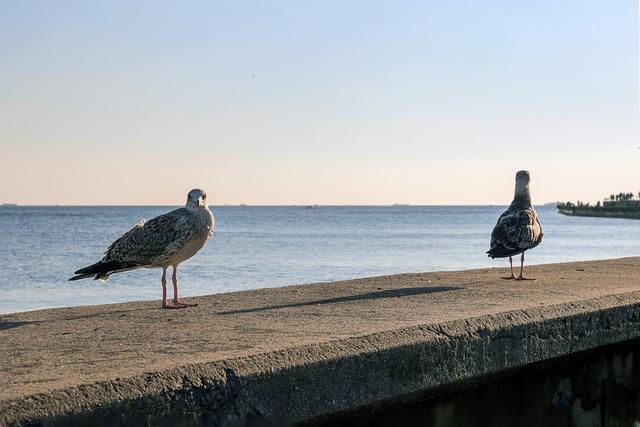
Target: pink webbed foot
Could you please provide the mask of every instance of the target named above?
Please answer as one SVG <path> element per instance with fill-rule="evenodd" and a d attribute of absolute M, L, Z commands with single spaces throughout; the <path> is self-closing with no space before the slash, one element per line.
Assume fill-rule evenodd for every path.
<path fill-rule="evenodd" d="M 180 301 L 175 300 L 171 302 L 174 304 L 168 304 L 165 302 L 163 302 L 162 308 L 167 309 L 179 309 L 189 307 L 195 307 L 199 305 L 197 303 L 193 304 L 188 303 L 184 303 Z"/>
<path fill-rule="evenodd" d="M 178 305 L 182 307 L 195 307 L 199 305 L 196 303 L 186 303 L 176 300 L 173 301 L 175 305 Z"/>

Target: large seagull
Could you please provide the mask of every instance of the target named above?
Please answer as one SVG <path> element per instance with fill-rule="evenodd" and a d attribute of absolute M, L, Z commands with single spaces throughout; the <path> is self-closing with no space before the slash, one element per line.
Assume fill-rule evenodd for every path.
<path fill-rule="evenodd" d="M 176 309 L 198 305 L 179 302 L 178 293 L 177 269 L 179 264 L 195 255 L 208 241 L 214 233 L 215 219 L 208 206 L 205 191 L 193 188 L 188 194 L 185 207 L 177 209 L 147 221 L 143 220 L 116 240 L 109 246 L 101 260 L 90 266 L 77 270 L 71 281 L 91 277 L 105 281 L 114 273 L 141 268 L 162 268 L 163 308 Z M 172 303 L 167 303 L 167 270 L 169 266 L 173 268 L 172 280 L 174 297 Z"/>
<path fill-rule="evenodd" d="M 517 171 L 514 197 L 509 207 L 499 218 L 491 234 L 490 249 L 487 253 L 491 258 L 498 258 L 509 257 L 511 275 L 503 279 L 529 280 L 523 276 L 524 252 L 537 246 L 541 242 L 543 234 L 537 214 L 532 205 L 529 187 L 530 175 L 527 170 Z M 519 277 L 514 276 L 512 256 L 521 254 L 521 265 Z"/>

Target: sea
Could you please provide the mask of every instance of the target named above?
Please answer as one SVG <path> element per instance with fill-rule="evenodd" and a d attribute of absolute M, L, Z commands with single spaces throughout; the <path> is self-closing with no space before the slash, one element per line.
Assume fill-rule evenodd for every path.
<path fill-rule="evenodd" d="M 491 230 L 506 206 L 215 206 L 211 207 L 216 219 L 216 231 L 210 242 L 194 257 L 181 264 L 178 270 L 180 298 L 262 288 L 269 288 L 411 272 L 447 271 L 492 267 L 508 268 L 508 260 L 487 258 Z M 98 261 L 111 243 L 143 218 L 148 219 L 176 208 L 157 206 L 0 206 L 0 314 L 49 308 L 161 299 L 161 269 L 141 269 L 112 275 L 106 282 L 92 280 L 68 281 L 74 271 Z M 554 205 L 536 206 L 544 232 L 542 245 L 526 253 L 526 265 L 640 256 L 640 220 L 572 217 L 560 215 Z"/>

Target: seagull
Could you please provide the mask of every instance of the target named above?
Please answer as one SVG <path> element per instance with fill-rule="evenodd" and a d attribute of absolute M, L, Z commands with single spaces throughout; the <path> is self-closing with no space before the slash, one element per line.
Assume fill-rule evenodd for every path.
<path fill-rule="evenodd" d="M 210 239 L 215 229 L 215 219 L 208 206 L 205 192 L 200 189 L 193 189 L 188 194 L 185 207 L 177 209 L 147 221 L 143 219 L 130 230 L 117 239 L 109 246 L 101 260 L 94 264 L 76 271 L 70 281 L 92 277 L 96 280 L 106 281 L 111 274 L 141 268 L 162 268 L 163 308 L 176 309 L 198 305 L 183 303 L 178 299 L 178 290 L 177 269 L 179 264 L 195 255 Z M 172 280 L 174 297 L 172 303 L 167 303 L 167 270 L 169 266 L 173 268 Z"/>
<path fill-rule="evenodd" d="M 516 173 L 514 198 L 507 210 L 500 216 L 491 234 L 490 249 L 487 253 L 490 258 L 498 258 L 509 257 L 511 275 L 502 279 L 530 280 L 536 279 L 526 279 L 523 275 L 524 252 L 535 247 L 540 244 L 543 234 L 537 214 L 532 205 L 529 187 L 530 179 L 530 173 L 524 169 Z M 520 275 L 516 277 L 513 270 L 512 255 L 521 254 L 521 264 Z"/>

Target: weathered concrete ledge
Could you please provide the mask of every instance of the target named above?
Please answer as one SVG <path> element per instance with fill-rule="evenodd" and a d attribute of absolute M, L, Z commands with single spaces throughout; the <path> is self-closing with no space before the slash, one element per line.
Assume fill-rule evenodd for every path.
<path fill-rule="evenodd" d="M 515 282 L 498 279 L 505 269 L 496 269 L 410 274 L 196 297 L 198 308 L 172 311 L 159 309 L 156 301 L 37 311 L 0 316 L 0 357 L 3 363 L 0 385 L 0 425 L 210 425 L 240 425 L 255 422 L 284 426 L 377 405 L 409 401 L 469 387 L 516 370 L 610 345 L 640 339 L 640 258 L 533 266 L 526 271 L 537 281 Z"/>

